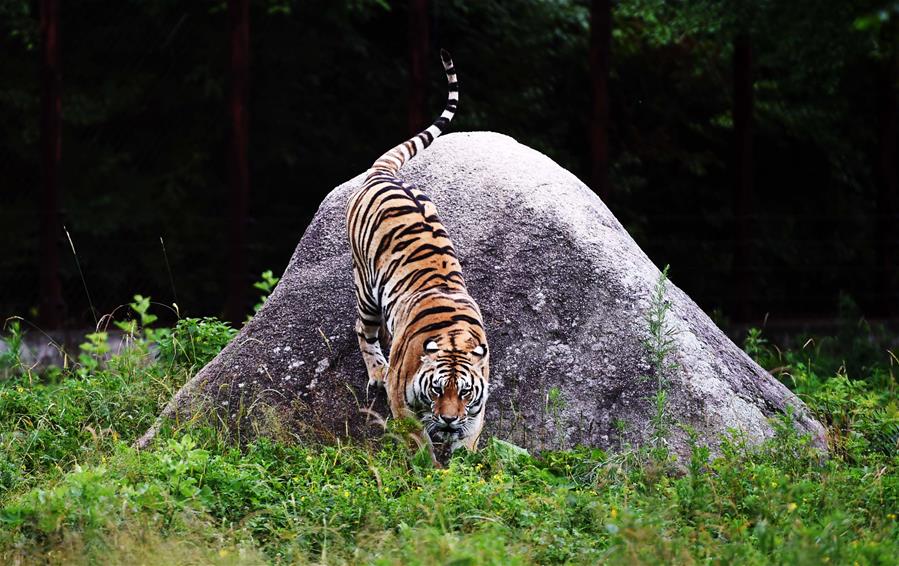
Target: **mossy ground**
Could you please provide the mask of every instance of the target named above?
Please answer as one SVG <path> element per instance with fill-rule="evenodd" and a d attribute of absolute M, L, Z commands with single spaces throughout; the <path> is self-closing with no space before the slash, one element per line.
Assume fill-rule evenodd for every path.
<path fill-rule="evenodd" d="M 899 397 L 888 352 L 849 375 L 833 353 L 809 347 L 779 353 L 756 335 L 747 348 L 798 393 L 828 428 L 833 455 L 824 461 L 791 429 L 788 417 L 777 422 L 778 437 L 762 447 L 748 449 L 737 436 L 727 441 L 720 457 L 710 458 L 707 449 L 696 446 L 691 460 L 676 467 L 654 452 L 637 451 L 614 455 L 586 449 L 530 456 L 494 439 L 478 454 L 457 454 L 446 469 L 433 469 L 404 445 L 387 438 L 378 449 L 355 446 L 307 446 L 263 440 L 236 449 L 212 431 L 198 428 L 164 430 L 150 449 L 141 452 L 130 447 L 200 360 L 171 353 L 172 335 L 153 337 L 168 344 L 169 353 L 153 360 L 143 339 L 127 352 L 92 366 L 34 374 L 10 360 L 0 387 L 0 560 L 4 563 L 189 564 L 321 563 L 434 564 L 624 563 L 895 564 L 899 551 L 899 407 Z"/>

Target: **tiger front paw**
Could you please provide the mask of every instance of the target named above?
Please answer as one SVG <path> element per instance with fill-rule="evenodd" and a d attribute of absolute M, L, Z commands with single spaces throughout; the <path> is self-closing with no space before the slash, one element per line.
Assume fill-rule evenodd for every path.
<path fill-rule="evenodd" d="M 373 368 L 370 368 L 368 373 L 369 375 L 368 386 L 376 386 L 381 388 L 385 387 L 385 380 L 387 373 L 387 366 L 383 365 L 380 365 Z"/>

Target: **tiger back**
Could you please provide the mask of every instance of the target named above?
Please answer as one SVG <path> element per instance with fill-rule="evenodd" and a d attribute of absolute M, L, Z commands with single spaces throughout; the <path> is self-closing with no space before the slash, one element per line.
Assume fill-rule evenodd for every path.
<path fill-rule="evenodd" d="M 403 182 L 397 175 L 404 163 L 429 146 L 451 121 L 458 106 L 458 84 L 452 60 L 446 51 L 440 50 L 449 90 L 446 108 L 430 127 L 382 155 L 370 168 L 361 187 L 348 199 L 347 226 L 351 249 L 358 316 L 355 328 L 371 385 L 384 385 L 393 417 L 419 416 L 428 435 L 421 440 L 439 439 L 453 450 L 463 446 L 474 451 L 484 423 L 484 407 L 488 396 L 489 352 L 480 310 L 467 291 L 456 251 L 437 213 L 436 206 L 424 192 Z M 386 341 L 390 342 L 389 360 L 381 349 L 382 328 L 387 331 Z"/>

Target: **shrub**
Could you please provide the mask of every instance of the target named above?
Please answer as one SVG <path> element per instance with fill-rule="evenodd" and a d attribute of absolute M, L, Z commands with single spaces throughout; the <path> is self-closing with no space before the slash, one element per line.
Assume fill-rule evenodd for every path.
<path fill-rule="evenodd" d="M 192 372 L 204 366 L 224 348 L 237 333 L 228 323 L 210 317 L 204 318 L 184 318 L 179 320 L 172 332 L 160 338 L 157 343 L 161 360 L 166 364 L 176 366 Z"/>

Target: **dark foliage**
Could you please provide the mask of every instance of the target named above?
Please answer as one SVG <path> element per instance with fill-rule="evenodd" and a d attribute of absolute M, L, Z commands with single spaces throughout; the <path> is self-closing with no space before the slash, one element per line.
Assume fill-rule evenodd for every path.
<path fill-rule="evenodd" d="M 748 273 L 752 316 L 833 315 L 840 290 L 856 298 L 864 313 L 886 314 L 886 297 L 896 294 L 895 272 L 878 272 L 878 237 L 896 250 L 896 211 L 877 209 L 879 78 L 895 67 L 895 2 L 778 2 L 633 0 L 612 5 L 609 143 L 611 206 L 656 263 L 674 265 L 673 278 L 705 307 L 731 313 L 733 244 L 732 173 L 732 44 L 736 33 L 750 34 L 754 52 L 754 188 Z M 62 78 L 62 219 L 71 234 L 89 288 L 101 313 L 127 301 L 136 289 L 179 304 L 187 315 L 218 314 L 225 303 L 228 230 L 227 12 L 224 0 L 196 2 L 94 0 L 62 8 L 60 27 Z M 406 135 L 408 112 L 408 14 L 406 1 L 368 0 L 315 1 L 265 0 L 251 3 L 250 194 L 246 285 L 263 269 L 283 267 L 323 195 Z M 500 130 L 546 153 L 587 181 L 590 177 L 589 1 L 435 0 L 430 3 L 430 44 L 450 48 L 459 67 L 463 101 L 454 130 Z M 0 167 L 3 177 L 0 217 L 7 249 L 0 259 L 0 314 L 37 314 L 39 261 L 40 89 L 37 3 L 20 0 L 0 0 Z M 87 325 L 93 321 L 68 240 L 58 241 L 68 324 Z M 429 69 L 428 107 L 437 111 L 444 93 L 437 60 Z M 173 291 L 160 239 L 164 239 L 174 285 Z"/>

